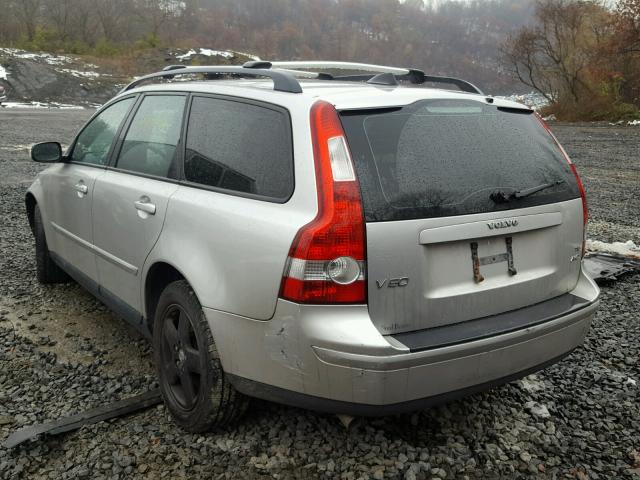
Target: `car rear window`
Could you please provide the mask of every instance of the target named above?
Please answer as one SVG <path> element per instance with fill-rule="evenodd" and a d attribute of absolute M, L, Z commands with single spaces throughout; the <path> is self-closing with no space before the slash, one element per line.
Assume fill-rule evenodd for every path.
<path fill-rule="evenodd" d="M 461 215 L 528 207 L 572 199 L 580 196 L 573 173 L 556 144 L 530 111 L 497 107 L 470 100 L 425 100 L 403 107 L 380 110 L 344 111 L 340 114 L 361 186 L 366 220 L 372 222 Z M 543 185 L 547 186 L 524 197 L 495 202 L 495 194 L 500 192 L 508 197 Z"/>

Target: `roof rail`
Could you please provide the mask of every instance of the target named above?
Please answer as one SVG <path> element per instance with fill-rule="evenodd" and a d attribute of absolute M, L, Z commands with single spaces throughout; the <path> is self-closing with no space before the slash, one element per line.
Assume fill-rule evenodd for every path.
<path fill-rule="evenodd" d="M 286 68 L 297 69 L 301 68 L 312 69 L 334 69 L 351 70 L 381 73 L 391 73 L 397 75 L 401 75 L 409 73 L 409 69 L 371 64 L 337 61 L 276 61 L 271 63 L 273 68 Z"/>
<path fill-rule="evenodd" d="M 138 78 L 123 88 L 120 93 L 130 90 L 147 81 L 159 78 L 171 79 L 178 75 L 204 74 L 207 79 L 214 79 L 221 75 L 233 75 L 255 77 L 268 77 L 274 82 L 274 90 L 291 93 L 302 93 L 302 88 L 294 76 L 323 80 L 356 81 L 367 82 L 373 84 L 395 86 L 398 80 L 405 80 L 414 84 L 435 83 L 455 85 L 462 91 L 483 95 L 481 90 L 471 83 L 461 79 L 450 77 L 427 75 L 422 70 L 359 63 L 324 61 L 301 62 L 295 61 L 287 62 L 250 61 L 241 66 L 211 66 L 193 67 L 181 65 L 169 65 L 161 71 Z M 312 72 L 298 69 L 333 69 L 358 70 L 375 73 L 367 74 L 353 74 L 337 76 L 324 72 Z"/>
<path fill-rule="evenodd" d="M 373 83 L 387 85 L 396 85 L 389 76 L 383 77 L 376 75 L 360 74 L 337 76 L 326 73 L 317 73 L 305 71 L 299 71 L 296 69 L 318 69 L 345 70 L 373 72 L 377 74 L 391 74 L 400 80 L 405 80 L 415 84 L 434 83 L 454 85 L 463 91 L 482 95 L 483 93 L 479 88 L 467 81 L 452 77 L 428 75 L 421 70 L 360 63 L 331 61 L 293 61 L 273 62 L 262 61 L 258 62 L 247 62 L 243 66 L 247 68 L 272 68 L 279 69 L 305 77 L 326 80 L 357 81 L 367 82 L 375 79 Z"/>
<path fill-rule="evenodd" d="M 171 79 L 178 75 L 202 74 L 214 76 L 219 75 L 233 75 L 257 77 L 267 77 L 274 81 L 274 90 L 279 91 L 293 93 L 302 93 L 302 88 L 298 82 L 291 73 L 286 72 L 279 70 L 275 70 L 259 68 L 247 68 L 236 66 L 214 66 L 192 67 L 177 65 L 171 65 L 164 68 L 162 72 L 158 72 L 143 76 L 130 83 L 122 89 L 121 93 L 130 90 L 147 81 L 158 78 Z"/>

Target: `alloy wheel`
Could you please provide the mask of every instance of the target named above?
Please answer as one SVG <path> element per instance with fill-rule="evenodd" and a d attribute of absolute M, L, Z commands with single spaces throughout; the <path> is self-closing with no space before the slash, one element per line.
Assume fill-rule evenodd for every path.
<path fill-rule="evenodd" d="M 175 399 L 178 405 L 185 410 L 193 410 L 198 400 L 203 371 L 200 351 L 191 319 L 187 312 L 180 305 L 172 304 L 165 311 L 162 326 L 162 367 L 164 375 L 164 380 L 167 384 L 168 390 Z"/>

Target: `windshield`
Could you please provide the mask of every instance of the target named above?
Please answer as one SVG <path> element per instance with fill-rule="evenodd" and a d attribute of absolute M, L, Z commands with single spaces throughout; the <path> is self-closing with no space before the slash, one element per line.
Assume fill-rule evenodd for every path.
<path fill-rule="evenodd" d="M 573 174 L 555 143 L 529 110 L 506 109 L 471 100 L 424 100 L 404 107 L 374 111 L 344 111 L 341 116 L 360 182 L 367 221 L 382 221 L 460 215 L 526 207 L 572 199 L 580 196 Z M 515 195 L 542 186 L 546 187 L 527 195 Z M 510 201 L 495 201 L 497 193 Z"/>

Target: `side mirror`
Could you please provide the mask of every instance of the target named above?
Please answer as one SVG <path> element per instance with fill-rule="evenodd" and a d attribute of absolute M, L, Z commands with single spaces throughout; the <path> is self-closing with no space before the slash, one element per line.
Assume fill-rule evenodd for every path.
<path fill-rule="evenodd" d="M 31 157 L 34 161 L 42 163 L 54 163 L 62 161 L 62 151 L 61 144 L 57 142 L 45 142 L 43 143 L 39 143 L 33 146 L 31 150 Z"/>

